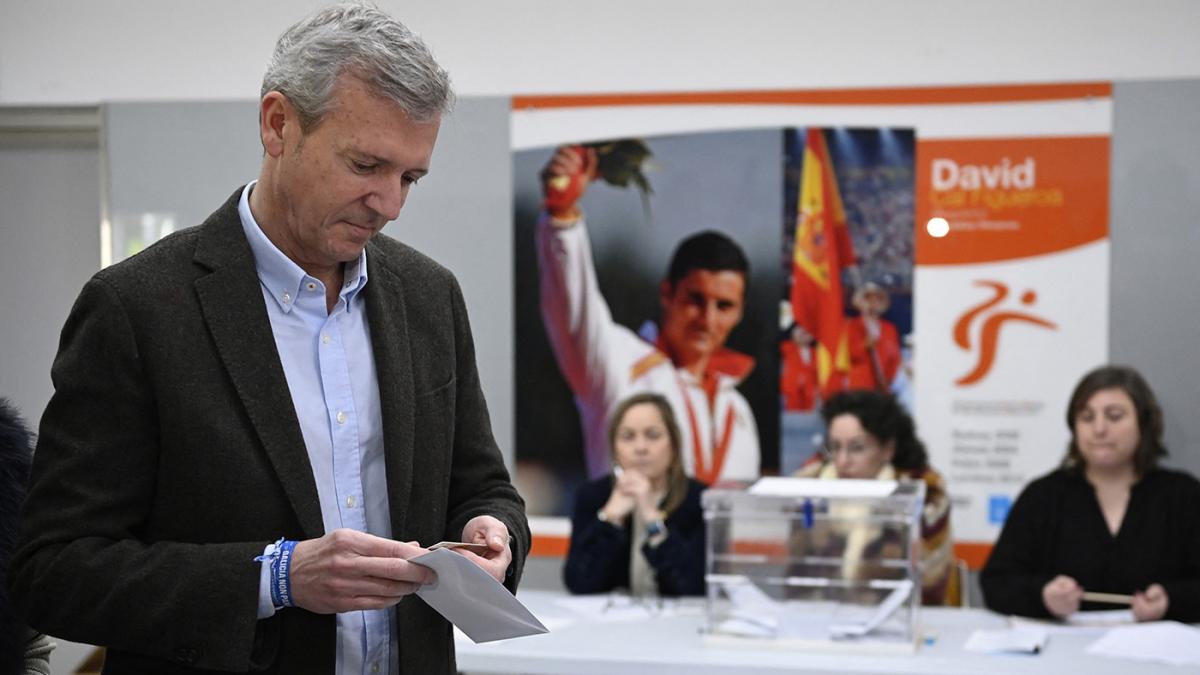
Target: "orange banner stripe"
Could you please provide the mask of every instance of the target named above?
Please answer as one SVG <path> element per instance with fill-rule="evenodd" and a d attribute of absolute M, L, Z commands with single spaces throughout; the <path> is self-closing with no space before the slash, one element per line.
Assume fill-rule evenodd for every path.
<path fill-rule="evenodd" d="M 513 110 L 615 106 L 656 105 L 735 105 L 740 104 L 771 105 L 891 105 L 985 103 L 1072 99 L 1092 97 L 1112 97 L 1112 84 L 1108 82 L 1005 85 L 968 85 L 941 87 L 875 88 L 796 90 L 766 90 L 654 93 L 624 93 L 557 95 L 519 95 L 512 98 Z"/>
<path fill-rule="evenodd" d="M 569 549 L 569 537 L 558 535 L 534 535 L 532 541 L 531 549 L 529 555 L 543 557 L 556 557 L 565 558 Z"/>
<path fill-rule="evenodd" d="M 1068 250 L 1107 238 L 1109 230 L 1108 193 L 1110 142 L 1108 135 L 1040 138 L 940 139 L 919 141 L 916 148 L 915 183 L 916 212 L 915 260 L 918 265 L 956 265 L 1018 259 Z M 995 171 L 993 187 L 961 184 L 958 178 L 959 165 L 974 172 Z M 939 239 L 929 234 L 925 225 L 934 216 L 946 218 L 952 231 Z M 934 167 L 939 161 L 951 164 L 951 184 L 935 189 Z M 1030 185 L 1003 182 L 1013 177 L 1016 165 L 1026 165 Z M 1007 178 L 1000 180 L 1001 167 L 1007 167 Z"/>
<path fill-rule="evenodd" d="M 556 535 L 534 535 L 530 556 L 566 558 L 569 547 L 569 537 Z M 970 569 L 978 571 L 984 566 L 992 548 L 992 544 L 977 542 L 962 542 L 954 544 L 953 548 L 955 557 L 965 561 Z M 743 545 L 738 547 L 740 553 L 757 553 L 771 555 L 783 553 L 781 545 L 746 542 L 742 542 Z"/>
<path fill-rule="evenodd" d="M 992 548 L 992 544 L 980 542 L 958 542 L 953 545 L 954 554 L 956 558 L 965 561 L 970 569 L 974 571 L 981 570 L 988 558 Z"/>

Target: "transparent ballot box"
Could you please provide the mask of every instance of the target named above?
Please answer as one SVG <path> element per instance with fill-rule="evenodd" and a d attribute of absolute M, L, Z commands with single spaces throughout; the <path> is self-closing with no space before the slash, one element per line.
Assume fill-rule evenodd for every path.
<path fill-rule="evenodd" d="M 708 489 L 702 497 L 707 530 L 706 575 L 707 588 L 706 639 L 759 645 L 825 647 L 834 649 L 915 651 L 921 638 L 918 623 L 920 599 L 920 519 L 925 493 L 925 483 L 906 481 L 764 478 L 747 489 Z"/>

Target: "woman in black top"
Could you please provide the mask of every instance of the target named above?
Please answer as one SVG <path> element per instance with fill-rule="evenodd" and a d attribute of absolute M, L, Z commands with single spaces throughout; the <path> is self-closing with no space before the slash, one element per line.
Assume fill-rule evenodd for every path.
<path fill-rule="evenodd" d="M 1157 467 L 1157 461 L 1167 453 L 1161 442 L 1163 416 L 1150 387 L 1131 367 L 1107 366 L 1088 373 L 1073 392 L 1066 417 L 1073 436 L 1062 468 L 1029 484 L 1016 501 L 980 578 L 987 606 L 995 611 L 1029 616 L 1063 618 L 1080 609 L 1114 609 L 1114 605 L 1085 601 L 1084 592 L 1132 595 L 1131 611 L 1140 622 L 1167 619 L 1189 622 L 1200 621 L 1200 483 L 1190 475 Z"/>
<path fill-rule="evenodd" d="M 569 551 L 564 571 L 565 586 L 573 593 L 598 593 L 626 587 L 635 595 L 702 595 L 704 591 L 705 534 L 700 498 L 704 485 L 683 474 L 680 435 L 669 402 L 657 394 L 638 394 L 623 401 L 613 413 L 609 429 L 610 450 L 614 463 L 614 474 L 583 485 L 577 494 Z"/>

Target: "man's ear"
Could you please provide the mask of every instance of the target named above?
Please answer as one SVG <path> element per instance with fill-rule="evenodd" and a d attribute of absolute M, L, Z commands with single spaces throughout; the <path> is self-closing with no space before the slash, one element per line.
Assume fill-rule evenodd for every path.
<path fill-rule="evenodd" d="M 264 151 L 268 155 L 272 157 L 278 157 L 283 153 L 285 134 L 290 135 L 295 130 L 290 127 L 295 124 L 298 131 L 298 120 L 294 108 L 285 95 L 277 91 L 270 91 L 260 100 L 260 133 Z"/>
<path fill-rule="evenodd" d="M 669 279 L 664 279 L 660 282 L 659 293 L 660 307 L 664 309 L 668 307 L 672 298 L 674 289 L 673 285 Z"/>
<path fill-rule="evenodd" d="M 883 455 L 887 464 L 891 464 L 895 456 L 896 440 L 892 439 L 882 446 Z"/>

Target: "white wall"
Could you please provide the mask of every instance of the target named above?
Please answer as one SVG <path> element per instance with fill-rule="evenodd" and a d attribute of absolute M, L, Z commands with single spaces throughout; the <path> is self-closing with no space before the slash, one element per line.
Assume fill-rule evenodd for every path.
<path fill-rule="evenodd" d="M 959 0 L 868 1 L 658 0 L 447 2 L 379 1 L 425 37 L 464 95 L 493 95 L 582 91 L 691 90 L 1185 78 L 1200 78 L 1200 3 L 1189 0 L 1054 0 L 963 2 Z M 326 4 L 312 0 L 280 0 L 185 2 L 178 0 L 0 0 L 0 105 L 51 105 L 107 101 L 243 99 L 255 95 L 270 48 L 280 31 L 310 8 Z"/>

